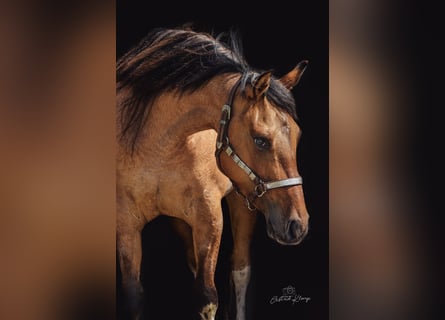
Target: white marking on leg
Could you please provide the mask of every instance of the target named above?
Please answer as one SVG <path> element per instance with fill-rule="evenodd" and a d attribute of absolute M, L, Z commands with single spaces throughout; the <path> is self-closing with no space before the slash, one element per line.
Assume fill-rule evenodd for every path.
<path fill-rule="evenodd" d="M 203 307 L 200 313 L 200 316 L 202 320 L 214 320 L 216 315 L 217 307 L 215 304 L 211 303 Z"/>
<path fill-rule="evenodd" d="M 193 267 L 195 266 L 189 265 L 189 269 L 190 269 L 193 275 L 193 276 L 195 280 L 197 276 L 197 272 L 195 268 Z"/>
<path fill-rule="evenodd" d="M 234 285 L 236 298 L 236 320 L 245 320 L 245 301 L 248 283 L 249 283 L 251 271 L 250 270 L 250 266 L 246 266 L 246 267 L 240 270 L 232 270 L 232 277 Z"/>

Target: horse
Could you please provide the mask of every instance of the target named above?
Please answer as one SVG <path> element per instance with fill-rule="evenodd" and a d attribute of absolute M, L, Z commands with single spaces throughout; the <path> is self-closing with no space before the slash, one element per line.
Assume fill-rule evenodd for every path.
<path fill-rule="evenodd" d="M 117 61 L 116 93 L 117 97 L 116 123 L 117 129 L 116 173 L 117 226 L 116 232 L 117 252 L 122 275 L 122 286 L 132 319 L 141 319 L 143 289 L 140 280 L 140 273 L 142 253 L 141 232 L 145 225 L 160 215 L 172 217 L 174 227 L 184 240 L 187 261 L 194 278 L 193 289 L 196 317 L 202 320 L 215 319 L 218 303 L 218 296 L 214 281 L 214 276 L 223 227 L 222 198 L 226 199 L 229 208 L 233 239 L 231 274 L 236 304 L 236 320 L 245 319 L 245 297 L 250 275 L 250 263 L 249 248 L 258 211 L 264 215 L 268 237 L 284 245 L 298 245 L 308 232 L 309 218 L 303 194 L 302 179 L 297 168 L 297 147 L 301 132 L 298 122 L 292 88 L 299 82 L 308 62 L 302 61 L 286 74 L 278 79 L 270 70 L 257 70 L 250 67 L 243 57 L 239 36 L 232 32 L 218 36 L 185 28 L 158 28 L 151 31 Z"/>

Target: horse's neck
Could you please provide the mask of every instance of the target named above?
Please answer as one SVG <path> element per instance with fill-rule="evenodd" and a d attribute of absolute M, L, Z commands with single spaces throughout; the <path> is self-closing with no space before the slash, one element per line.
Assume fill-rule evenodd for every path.
<path fill-rule="evenodd" d="M 175 153 L 191 134 L 208 129 L 218 130 L 222 107 L 226 102 L 231 88 L 236 80 L 236 76 L 229 79 L 217 78 L 211 81 L 201 89 L 189 94 L 180 95 L 168 93 L 160 96 L 155 103 L 145 130 L 145 138 L 143 143 L 151 149 L 161 149 L 164 154 Z"/>

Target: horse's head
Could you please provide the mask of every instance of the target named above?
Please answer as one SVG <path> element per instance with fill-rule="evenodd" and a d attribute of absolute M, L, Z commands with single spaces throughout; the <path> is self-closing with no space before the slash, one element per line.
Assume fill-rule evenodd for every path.
<path fill-rule="evenodd" d="M 297 84 L 308 62 L 303 61 L 281 79 L 274 79 L 270 72 L 255 75 L 247 78 L 246 82 L 241 84 L 240 94 L 236 95 L 233 102 L 234 106 L 230 120 L 230 129 L 228 129 L 229 152 L 225 151 L 225 156 L 220 157 L 221 164 L 225 172 L 232 180 L 241 193 L 246 197 L 247 205 L 251 208 L 256 208 L 264 214 L 266 220 L 268 236 L 281 244 L 295 245 L 301 242 L 307 233 L 309 216 L 305 204 L 301 180 L 297 167 L 297 147 L 301 132 L 300 128 L 294 119 L 295 113 L 295 104 L 290 90 Z"/>

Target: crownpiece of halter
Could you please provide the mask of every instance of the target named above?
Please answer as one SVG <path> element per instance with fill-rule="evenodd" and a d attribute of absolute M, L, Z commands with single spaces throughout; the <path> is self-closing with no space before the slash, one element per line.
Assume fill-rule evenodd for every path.
<path fill-rule="evenodd" d="M 252 192 L 245 196 L 229 176 L 230 181 L 231 180 L 236 192 L 244 197 L 246 205 L 251 212 L 257 209 L 253 203 L 257 198 L 262 197 L 267 191 L 278 188 L 289 187 L 298 185 L 302 185 L 302 178 L 301 176 L 268 182 L 266 182 L 260 177 L 237 155 L 229 141 L 228 132 L 235 93 L 241 83 L 241 79 L 240 77 L 230 91 L 228 101 L 222 108 L 220 126 L 217 138 L 215 155 L 217 160 L 217 164 L 222 173 L 224 172 L 221 166 L 220 159 L 220 155 L 222 151 L 225 151 L 228 156 L 246 173 L 251 181 L 255 184 Z"/>

